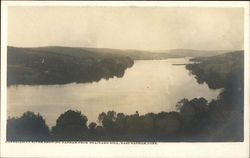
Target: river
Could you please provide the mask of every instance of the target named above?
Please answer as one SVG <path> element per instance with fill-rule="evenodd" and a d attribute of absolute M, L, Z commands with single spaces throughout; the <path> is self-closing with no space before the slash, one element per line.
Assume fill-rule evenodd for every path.
<path fill-rule="evenodd" d="M 175 58 L 177 59 L 159 60 L 136 60 L 132 68 L 127 69 L 123 77 L 119 78 L 103 79 L 98 82 L 78 84 L 74 83 L 62 85 L 20 85 L 8 87 L 8 97 L 7 102 L 8 116 L 19 116 L 26 111 L 32 111 L 36 113 L 40 113 L 45 119 L 47 124 L 49 127 L 54 126 L 59 115 L 70 109 L 75 110 L 79 110 L 89 119 L 88 123 L 93 122 L 97 122 L 98 115 L 102 112 L 106 112 L 112 110 L 126 114 L 133 114 L 137 111 L 141 114 L 149 113 L 150 112 L 157 113 L 163 111 L 175 111 L 177 102 L 184 98 L 190 99 L 198 97 L 203 97 L 209 100 L 217 97 L 220 91 L 221 90 L 213 90 L 208 88 L 207 84 L 198 84 L 195 79 L 194 76 L 189 74 L 184 65 L 172 65 L 175 64 L 182 64 L 189 63 L 188 58 Z"/>

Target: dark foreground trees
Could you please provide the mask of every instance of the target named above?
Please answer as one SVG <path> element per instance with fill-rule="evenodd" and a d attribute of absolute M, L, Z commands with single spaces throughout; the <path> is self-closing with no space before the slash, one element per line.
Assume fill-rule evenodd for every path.
<path fill-rule="evenodd" d="M 40 141 L 49 140 L 51 139 L 48 126 L 45 124 L 45 120 L 43 118 L 40 114 L 35 114 L 32 112 L 28 112 L 30 111 L 26 112 L 19 118 L 9 118 L 7 122 L 7 140 L 10 141 Z"/>
<path fill-rule="evenodd" d="M 219 141 L 225 141 L 229 140 L 234 141 L 243 141 L 244 135 L 244 51 L 237 51 L 217 56 L 211 57 L 197 58 L 193 60 L 200 62 L 201 63 L 187 65 L 186 67 L 195 77 L 200 84 L 206 82 L 210 88 L 215 89 L 221 88 L 221 92 L 218 97 L 218 99 L 214 100 L 209 103 L 208 114 L 209 121 L 206 127 L 206 132 L 200 137 L 205 137 L 210 140 Z"/>
<path fill-rule="evenodd" d="M 69 110 L 64 113 L 60 115 L 56 122 L 56 126 L 52 127 L 52 135 L 55 140 L 61 140 L 68 141 L 83 140 L 85 137 L 86 139 L 86 133 L 88 129 L 86 124 L 88 120 L 86 116 L 82 115 L 80 111 L 75 111 Z"/>
<path fill-rule="evenodd" d="M 151 113 L 141 115 L 137 112 L 131 115 L 127 115 L 113 111 L 104 112 L 99 115 L 99 125 L 93 122 L 91 122 L 87 127 L 87 117 L 80 112 L 70 110 L 60 115 L 56 122 L 56 126 L 53 127 L 50 133 L 44 121 L 40 115 L 35 115 L 29 112 L 24 114 L 22 117 L 8 120 L 8 135 L 7 140 L 10 141 L 147 141 L 170 142 L 176 142 L 183 141 L 187 142 L 194 141 L 204 142 L 225 141 L 243 141 L 243 122 L 240 111 L 233 109 L 229 106 L 225 106 L 222 99 L 214 100 L 209 103 L 203 98 L 194 98 L 196 99 L 189 100 L 185 99 L 178 103 L 179 112 L 161 112 L 157 114 Z M 23 118 L 28 116 L 28 120 Z"/>

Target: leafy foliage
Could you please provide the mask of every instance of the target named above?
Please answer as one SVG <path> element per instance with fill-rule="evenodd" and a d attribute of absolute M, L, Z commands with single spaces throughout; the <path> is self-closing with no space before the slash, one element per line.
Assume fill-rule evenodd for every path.
<path fill-rule="evenodd" d="M 7 122 L 7 140 L 10 141 L 45 141 L 50 139 L 50 135 L 48 126 L 46 125 L 45 121 L 41 115 L 39 114 L 34 114 L 33 112 L 27 111 L 29 112 L 25 112 L 20 118 L 9 118 Z"/>
<path fill-rule="evenodd" d="M 124 75 L 126 68 L 133 66 L 133 60 L 128 57 L 120 55 L 106 56 L 102 54 L 95 54 L 78 51 L 74 49 L 60 49 L 55 52 L 54 53 L 54 49 L 50 49 L 26 48 L 22 48 L 8 47 L 7 62 L 8 62 L 7 81 L 8 85 L 19 84 L 62 84 L 74 82 L 80 83 L 84 83 L 89 82 L 98 81 L 103 78 L 108 79 L 114 77 L 121 77 Z M 61 52 L 57 52 L 60 50 Z"/>
<path fill-rule="evenodd" d="M 60 115 L 56 122 L 56 126 L 52 127 L 52 133 L 55 139 L 64 140 L 79 140 L 84 138 L 85 136 L 86 138 L 85 134 L 88 129 L 86 124 L 88 119 L 87 118 L 84 114 L 83 116 L 80 111 L 75 111 L 69 110 L 64 113 Z"/>

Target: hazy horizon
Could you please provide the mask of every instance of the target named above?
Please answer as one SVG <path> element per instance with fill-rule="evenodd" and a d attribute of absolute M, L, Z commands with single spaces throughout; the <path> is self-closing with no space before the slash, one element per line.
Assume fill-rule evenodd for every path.
<path fill-rule="evenodd" d="M 120 50 L 132 50 L 141 51 L 156 52 L 161 53 L 161 51 L 165 51 L 178 50 L 187 50 L 204 51 L 239 51 L 244 50 L 244 48 L 240 49 L 229 49 L 231 50 L 227 49 L 213 50 L 214 49 L 208 50 L 194 49 L 178 48 L 169 49 L 161 50 L 151 50 L 135 49 L 128 49 L 130 48 L 126 49 L 127 48 L 123 49 L 116 48 L 104 47 L 92 47 L 76 46 L 70 46 L 64 45 L 66 46 L 56 45 L 52 45 L 36 46 L 23 47 L 21 46 L 7 45 L 8 47 L 23 48 L 32 48 L 49 47 L 60 47 L 77 48 L 86 48 L 103 49 L 112 49 L 117 50 L 115 49 Z"/>
<path fill-rule="evenodd" d="M 232 8 L 172 7 L 52 7 L 22 6 L 16 7 L 12 6 L 8 8 L 8 46 L 21 47 L 38 47 L 51 46 L 74 47 L 106 48 L 128 50 L 135 50 L 156 51 L 176 49 L 211 50 L 244 50 L 244 28 L 243 30 L 244 19 L 243 8 Z"/>

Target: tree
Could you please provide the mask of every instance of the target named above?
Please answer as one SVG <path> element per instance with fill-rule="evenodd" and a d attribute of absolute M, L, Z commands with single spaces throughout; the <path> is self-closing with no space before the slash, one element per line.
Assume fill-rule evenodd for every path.
<path fill-rule="evenodd" d="M 60 115 L 56 122 L 56 126 L 52 127 L 52 133 L 55 138 L 61 140 L 80 140 L 85 138 L 86 137 L 87 129 L 88 129 L 86 124 L 88 120 L 86 116 L 84 115 L 79 111 L 78 111 L 69 110 L 64 113 Z"/>
<path fill-rule="evenodd" d="M 116 112 L 114 111 L 108 111 L 107 114 L 103 112 L 100 114 L 98 118 L 99 122 L 101 122 L 104 128 L 108 130 L 112 130 L 114 127 L 114 123 L 116 119 Z"/>
<path fill-rule="evenodd" d="M 177 103 L 176 107 L 178 111 L 179 110 L 180 110 L 182 106 L 186 104 L 187 102 L 188 104 L 188 99 L 185 98 L 181 100 Z"/>
<path fill-rule="evenodd" d="M 183 125 L 183 130 L 184 134 L 190 135 L 190 134 L 194 136 L 199 136 L 197 135 L 198 133 L 201 134 L 205 130 L 204 128 L 208 125 L 209 119 L 209 113 L 208 109 L 209 107 L 206 99 L 202 98 L 195 98 L 185 103 L 184 104 L 180 109 L 180 114 L 182 119 Z"/>
<path fill-rule="evenodd" d="M 88 127 L 89 127 L 90 132 L 91 131 L 94 131 L 97 125 L 95 122 L 91 122 Z"/>
<path fill-rule="evenodd" d="M 38 114 L 28 111 L 29 112 L 25 112 L 20 118 L 11 118 L 7 120 L 7 140 L 10 141 L 46 141 L 50 139 L 50 135 L 48 126 L 46 125 L 45 121 L 42 116 L 38 113 Z"/>

